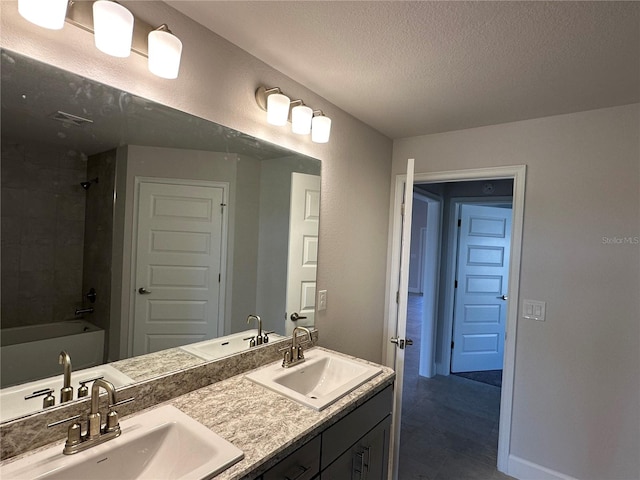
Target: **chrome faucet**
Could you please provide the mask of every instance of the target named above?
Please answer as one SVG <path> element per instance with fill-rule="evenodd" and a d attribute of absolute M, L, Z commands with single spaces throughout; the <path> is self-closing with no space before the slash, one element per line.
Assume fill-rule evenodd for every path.
<path fill-rule="evenodd" d="M 301 363 L 305 360 L 302 346 L 298 345 L 297 331 L 300 330 L 306 333 L 307 338 L 307 342 L 312 342 L 312 338 L 310 330 L 308 328 L 300 326 L 296 326 L 293 330 L 292 335 L 292 342 L 291 346 L 285 350 L 282 366 L 286 368 L 296 364 Z"/>
<path fill-rule="evenodd" d="M 75 421 L 68 427 L 68 436 L 63 451 L 64 454 L 69 455 L 83 451 L 93 446 L 103 443 L 120 435 L 121 431 L 117 412 L 113 409 L 115 406 L 130 402 L 133 398 L 117 402 L 115 388 L 111 382 L 103 379 L 98 379 L 94 381 L 91 390 L 91 398 L 90 409 L 87 419 L 88 422 L 86 434 L 82 434 L 82 427 L 79 421 L 80 415 L 65 419 L 48 425 L 50 427 L 71 421 Z M 107 390 L 108 400 L 108 412 L 106 418 L 106 423 L 102 425 L 102 418 L 99 409 L 100 392 L 101 388 Z"/>
<path fill-rule="evenodd" d="M 117 403 L 116 398 L 115 388 L 112 383 L 104 379 L 99 379 L 93 382 L 91 390 L 91 403 L 90 412 L 88 416 L 88 427 L 87 432 L 89 440 L 97 439 L 103 434 L 117 432 L 113 438 L 121 433 L 118 421 L 118 413 L 110 407 Z M 99 396 L 101 387 L 107 390 L 109 410 L 104 429 L 102 428 L 101 415 L 99 411 Z"/>
<path fill-rule="evenodd" d="M 59 364 L 63 366 L 64 370 L 64 374 L 63 387 L 60 394 L 60 403 L 67 402 L 73 400 L 73 388 L 71 385 L 71 373 L 72 369 L 71 360 L 69 354 L 65 351 L 61 351 L 59 355 Z"/>
<path fill-rule="evenodd" d="M 258 325 L 258 334 L 255 339 L 255 345 L 260 345 L 267 342 L 264 342 L 265 338 L 266 338 L 268 342 L 268 336 L 266 335 L 263 336 L 262 329 L 262 321 L 259 315 L 252 314 L 247 317 L 247 323 L 251 323 L 251 320 L 256 320 Z"/>

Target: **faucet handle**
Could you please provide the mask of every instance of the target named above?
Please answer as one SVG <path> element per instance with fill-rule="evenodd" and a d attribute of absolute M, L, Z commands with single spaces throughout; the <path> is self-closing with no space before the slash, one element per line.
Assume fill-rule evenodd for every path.
<path fill-rule="evenodd" d="M 266 331 L 268 332 L 264 332 L 262 337 L 263 343 L 268 343 L 269 341 L 269 335 L 273 333 L 275 333 L 275 331 Z"/>
<path fill-rule="evenodd" d="M 126 404 L 127 404 L 135 400 L 135 397 L 131 397 L 126 399 L 118 401 L 117 402 L 113 404 L 109 404 L 108 407 L 110 409 Z"/>
<path fill-rule="evenodd" d="M 57 426 L 68 422 L 71 421 L 77 420 L 81 418 L 81 414 L 77 415 L 60 420 L 47 424 L 47 428 L 49 428 Z"/>
<path fill-rule="evenodd" d="M 114 410 L 110 410 L 107 415 L 107 419 L 105 427 L 105 433 L 110 432 L 116 431 L 119 427 L 119 422 L 118 413 Z"/>

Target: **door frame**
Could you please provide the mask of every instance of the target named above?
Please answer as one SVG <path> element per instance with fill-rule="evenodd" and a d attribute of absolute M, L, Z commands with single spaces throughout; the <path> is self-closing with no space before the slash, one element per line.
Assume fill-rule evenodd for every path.
<path fill-rule="evenodd" d="M 221 188 L 223 192 L 223 201 L 224 205 L 229 205 L 229 183 L 225 182 L 158 177 L 134 176 L 133 220 L 131 242 L 131 256 L 130 283 L 135 293 L 136 279 L 138 224 L 138 215 L 140 196 L 140 183 L 152 183 Z M 229 215 L 225 211 L 225 207 L 222 207 L 222 221 L 220 261 L 220 269 L 221 277 L 219 294 L 217 336 L 225 335 L 225 327 L 226 321 L 225 317 L 227 265 L 228 219 Z M 132 291 L 128 297 L 128 325 L 126 330 L 127 336 L 126 342 L 128 358 L 133 355 L 135 319 L 135 305 L 136 295 Z"/>
<path fill-rule="evenodd" d="M 457 260 L 459 243 L 457 222 L 462 204 L 486 205 L 511 203 L 513 212 L 513 196 L 497 196 L 495 197 L 454 197 L 450 198 L 449 225 L 448 258 L 443 260 L 446 264 L 446 268 L 444 285 L 443 324 L 442 336 L 440 344 L 442 355 L 440 362 L 435 361 L 437 374 L 447 376 L 451 374 L 451 343 L 453 339 L 453 319 L 455 307 L 455 291 L 453 287 L 457 269 Z"/>
<path fill-rule="evenodd" d="M 526 165 L 507 166 L 424 173 L 415 173 L 414 183 L 438 183 L 462 181 L 504 179 L 513 179 L 512 230 L 509 277 L 509 287 L 510 299 L 507 310 L 506 333 L 501 396 L 497 466 L 498 470 L 507 473 L 510 448 L 512 411 L 513 407 L 513 391 L 515 376 L 516 340 L 518 317 L 520 275 L 526 176 Z M 396 329 L 397 321 L 397 312 L 396 295 L 400 264 L 400 253 L 402 186 L 406 180 L 406 175 L 397 175 L 391 197 L 389 240 L 385 304 L 385 320 L 383 330 L 382 348 L 383 358 L 387 366 L 394 367 L 394 349 L 389 346 L 389 339 Z"/>
<path fill-rule="evenodd" d="M 421 240 L 423 247 L 423 299 L 425 306 L 422 313 L 419 370 L 419 374 L 428 378 L 434 377 L 437 373 L 436 357 L 437 337 L 437 317 L 439 309 L 441 259 L 442 245 L 442 232 L 444 208 L 444 201 L 441 196 L 427 192 L 420 192 L 428 205 L 427 227 L 423 229 Z M 426 305 L 427 300 L 431 300 L 431 308 L 427 310 Z M 423 244 L 427 243 L 426 249 Z M 427 241 L 428 236 L 431 241 Z M 428 264 L 430 268 L 426 268 Z"/>
<path fill-rule="evenodd" d="M 420 243 L 418 251 L 418 257 L 414 264 L 418 269 L 418 283 L 417 288 L 409 286 L 409 293 L 423 294 L 424 284 L 424 264 L 425 262 L 424 247 L 426 239 L 424 237 L 426 228 L 423 228 L 420 234 Z M 414 190 L 413 193 L 413 204 L 415 209 L 416 200 L 417 200 L 428 205 L 430 199 L 422 193 Z M 412 229 L 416 227 L 412 223 Z M 410 265 L 410 272 L 411 270 L 411 263 Z"/>

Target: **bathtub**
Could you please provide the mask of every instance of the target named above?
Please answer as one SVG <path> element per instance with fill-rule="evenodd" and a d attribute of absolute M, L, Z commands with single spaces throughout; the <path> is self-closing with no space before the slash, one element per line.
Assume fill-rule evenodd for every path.
<path fill-rule="evenodd" d="M 62 366 L 58 364 L 59 353 L 63 350 L 70 354 L 73 371 L 103 364 L 104 338 L 104 330 L 84 320 L 71 320 L 47 324 L 9 328 L 0 330 L 0 387 L 5 387 L 56 375 L 62 373 Z"/>

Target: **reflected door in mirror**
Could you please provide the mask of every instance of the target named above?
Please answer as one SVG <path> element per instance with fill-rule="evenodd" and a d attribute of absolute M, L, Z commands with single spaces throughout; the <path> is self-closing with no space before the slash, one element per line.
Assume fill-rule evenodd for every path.
<path fill-rule="evenodd" d="M 216 337 L 222 322 L 219 306 L 221 285 L 220 278 L 222 259 L 224 255 L 223 228 L 223 207 L 225 195 L 225 185 L 213 185 L 174 183 L 169 179 L 150 181 L 140 181 L 138 191 L 138 202 L 134 332 L 133 339 L 133 355 L 140 355 Z"/>
<path fill-rule="evenodd" d="M 295 326 L 305 326 L 314 325 L 318 238 L 319 213 L 320 201 L 320 176 L 292 172 L 291 177 L 291 196 L 289 234 L 289 250 L 287 284 L 287 303 L 286 334 L 290 336 Z M 298 321 L 291 320 L 294 312 L 298 314 Z"/>

